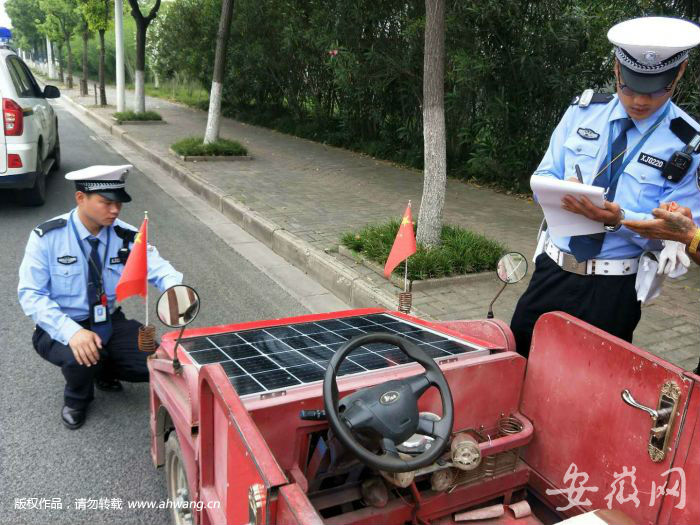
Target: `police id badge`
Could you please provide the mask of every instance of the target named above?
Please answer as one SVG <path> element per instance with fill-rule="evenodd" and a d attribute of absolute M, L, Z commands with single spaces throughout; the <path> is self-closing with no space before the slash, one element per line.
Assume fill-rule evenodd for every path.
<path fill-rule="evenodd" d="M 92 311 L 92 323 L 102 323 L 107 321 L 107 307 L 102 304 L 94 304 Z"/>

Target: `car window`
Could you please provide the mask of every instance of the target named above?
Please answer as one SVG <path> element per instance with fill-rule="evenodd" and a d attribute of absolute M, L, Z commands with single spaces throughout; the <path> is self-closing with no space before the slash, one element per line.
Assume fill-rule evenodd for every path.
<path fill-rule="evenodd" d="M 17 96 L 21 98 L 30 97 L 37 97 L 41 95 L 36 84 L 34 80 L 29 76 L 27 71 L 22 67 L 23 65 L 16 56 L 10 56 L 7 60 L 8 69 L 17 92 Z"/>
<path fill-rule="evenodd" d="M 39 98 L 43 98 L 43 92 L 28 66 L 20 59 L 16 61 L 24 72 L 32 87 L 34 93 L 34 97 Z"/>
<path fill-rule="evenodd" d="M 24 88 L 17 72 L 13 66 L 10 57 L 6 61 L 7 68 L 9 73 L 16 92 L 18 96 L 23 96 L 22 94 L 25 88 Z"/>

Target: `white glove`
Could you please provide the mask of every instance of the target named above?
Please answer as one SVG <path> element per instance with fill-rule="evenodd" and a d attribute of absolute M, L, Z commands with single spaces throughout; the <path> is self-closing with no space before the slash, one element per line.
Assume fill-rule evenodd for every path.
<path fill-rule="evenodd" d="M 684 273 L 690 265 L 690 260 L 688 256 L 685 252 L 685 245 L 680 242 L 665 240 L 663 249 L 660 253 L 658 259 L 658 267 L 657 274 L 671 275 L 671 277 L 675 277 Z M 679 269 L 676 271 L 677 265 Z"/>

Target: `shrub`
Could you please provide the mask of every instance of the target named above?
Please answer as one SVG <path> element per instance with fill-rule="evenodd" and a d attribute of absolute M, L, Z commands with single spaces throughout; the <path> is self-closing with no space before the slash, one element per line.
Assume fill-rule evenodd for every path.
<path fill-rule="evenodd" d="M 243 156 L 248 154 L 246 148 L 236 141 L 221 138 L 213 143 L 204 145 L 202 137 L 190 137 L 179 141 L 170 147 L 178 154 L 185 156 Z"/>
<path fill-rule="evenodd" d="M 442 243 L 438 248 L 426 249 L 419 245 L 416 253 L 409 258 L 408 277 L 411 281 L 496 270 L 497 260 L 508 251 L 504 245 L 458 226 L 446 225 L 442 227 L 441 237 Z M 356 232 L 348 232 L 342 236 L 341 243 L 348 248 L 383 266 L 386 262 L 397 234 L 400 222 L 395 219 L 386 223 L 375 225 L 369 225 Z M 401 263 L 393 272 L 403 277 L 405 267 Z"/>
<path fill-rule="evenodd" d="M 154 111 L 136 112 L 129 110 L 122 112 L 117 112 L 113 114 L 114 118 L 117 119 L 118 123 L 126 122 L 131 121 L 162 121 L 162 116 L 158 113 Z"/>

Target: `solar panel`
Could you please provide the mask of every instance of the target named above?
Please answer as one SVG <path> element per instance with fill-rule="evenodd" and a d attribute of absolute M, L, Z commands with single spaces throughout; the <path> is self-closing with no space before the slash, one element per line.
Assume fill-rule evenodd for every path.
<path fill-rule="evenodd" d="M 230 381 L 240 396 L 258 394 L 323 380 L 328 362 L 336 351 L 351 338 L 368 333 L 386 332 L 399 335 L 416 344 L 434 359 L 461 354 L 482 355 L 488 352 L 482 347 L 464 342 L 393 316 L 382 313 L 279 326 L 183 339 L 180 345 L 198 367 L 214 363 L 221 363 Z M 361 373 L 411 363 L 410 359 L 394 345 L 382 343 L 373 343 L 358 348 L 351 353 L 340 367 L 338 376 Z"/>

